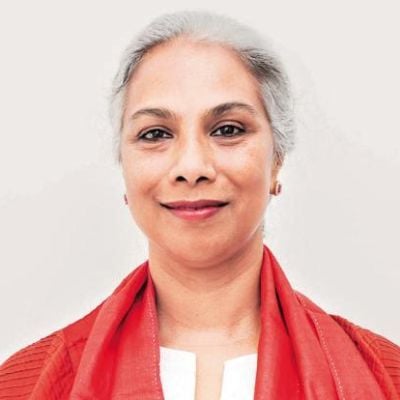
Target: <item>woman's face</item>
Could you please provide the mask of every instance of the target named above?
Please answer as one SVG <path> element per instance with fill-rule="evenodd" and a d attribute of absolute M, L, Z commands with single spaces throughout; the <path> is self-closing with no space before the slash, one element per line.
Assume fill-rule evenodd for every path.
<path fill-rule="evenodd" d="M 121 160 L 129 207 L 134 219 L 149 240 L 149 244 L 187 260 L 203 260 L 229 254 L 251 240 L 262 239 L 261 227 L 264 213 L 270 197 L 269 192 L 279 168 L 274 164 L 272 131 L 258 93 L 258 83 L 232 51 L 215 44 L 201 44 L 180 38 L 154 48 L 147 54 L 132 77 L 128 86 L 121 141 Z M 201 199 L 212 199 L 229 203 L 207 218 L 190 220 L 179 217 L 161 204 L 177 201 L 192 201 Z"/>

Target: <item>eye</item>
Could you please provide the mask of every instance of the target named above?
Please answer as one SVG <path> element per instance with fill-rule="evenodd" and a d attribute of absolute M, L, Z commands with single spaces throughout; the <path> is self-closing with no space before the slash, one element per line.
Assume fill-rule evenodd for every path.
<path fill-rule="evenodd" d="M 228 124 L 226 125 L 220 126 L 220 127 L 213 131 L 214 132 L 221 131 L 222 134 L 216 136 L 222 136 L 229 137 L 240 136 L 244 131 L 245 133 L 245 129 L 239 127 L 234 125 L 230 125 Z M 237 130 L 235 134 L 235 129 Z"/>
<path fill-rule="evenodd" d="M 220 127 L 213 131 L 213 133 L 216 132 L 221 131 L 221 135 L 217 135 L 215 136 L 231 137 L 240 136 L 246 130 L 234 125 L 227 124 Z M 168 137 L 163 136 L 163 134 L 168 134 L 165 130 L 158 128 L 152 129 L 144 133 L 139 136 L 139 140 L 150 142 L 156 142 L 160 139 L 164 139 Z"/>
<path fill-rule="evenodd" d="M 152 129 L 146 132 L 145 132 L 139 136 L 139 140 L 147 141 L 150 142 L 154 142 L 161 138 L 162 134 L 167 132 L 161 129 L 157 128 L 156 129 Z"/>

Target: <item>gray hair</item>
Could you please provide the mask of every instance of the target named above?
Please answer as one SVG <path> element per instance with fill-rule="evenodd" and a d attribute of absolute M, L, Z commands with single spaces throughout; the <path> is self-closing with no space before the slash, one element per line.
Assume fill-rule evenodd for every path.
<path fill-rule="evenodd" d="M 238 22 L 231 17 L 206 11 L 186 10 L 159 16 L 148 25 L 133 39 L 124 52 L 121 62 L 113 83 L 110 99 L 110 115 L 114 133 L 113 147 L 117 162 L 121 163 L 121 140 L 122 122 L 125 106 L 126 88 L 133 73 L 147 52 L 155 46 L 181 36 L 187 36 L 201 42 L 215 43 L 234 50 L 243 61 L 260 84 L 260 91 L 265 109 L 273 132 L 274 146 L 274 155 L 282 162 L 284 157 L 294 146 L 294 136 L 295 132 L 294 123 L 293 100 L 287 74 L 279 58 L 272 48 L 272 44 L 258 34 L 255 30 Z"/>

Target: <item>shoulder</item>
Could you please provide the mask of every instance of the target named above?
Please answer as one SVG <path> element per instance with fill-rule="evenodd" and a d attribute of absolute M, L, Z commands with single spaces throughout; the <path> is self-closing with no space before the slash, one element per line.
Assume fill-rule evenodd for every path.
<path fill-rule="evenodd" d="M 327 315 L 335 321 L 345 332 L 351 339 L 359 351 L 380 384 L 384 389 L 389 398 L 398 398 L 400 395 L 400 346 L 399 346 L 383 336 L 368 329 L 358 325 L 341 316 L 327 313 L 318 306 L 307 297 L 299 292 L 294 291 L 299 301 L 308 313 L 322 313 Z"/>
<path fill-rule="evenodd" d="M 56 399 L 63 399 L 63 392 L 68 390 L 68 379 L 71 373 L 71 365 L 62 332 L 55 332 L 20 350 L 7 359 L 0 367 L 0 398 L 15 399 L 37 399 L 41 398 Z M 57 387 L 58 397 L 53 396 L 52 391 Z"/>
<path fill-rule="evenodd" d="M 387 387 L 387 392 L 391 394 L 395 399 L 394 394 L 400 395 L 400 347 L 388 339 L 381 335 L 363 327 L 357 325 L 341 316 L 329 314 L 339 324 L 353 341 L 357 347 L 377 379 L 382 385 Z"/>
<path fill-rule="evenodd" d="M 22 400 L 26 399 L 35 400 L 67 400 L 72 387 L 73 381 L 77 371 L 83 351 L 94 322 L 104 303 L 111 297 L 124 288 L 138 271 L 144 271 L 140 266 L 123 279 L 111 295 L 101 302 L 97 307 L 80 319 L 54 332 L 11 355 L 0 367 L 0 399 L 11 400 L 15 399 Z"/>
<path fill-rule="evenodd" d="M 22 399 L 30 399 L 64 400 L 68 397 L 84 346 L 100 305 L 98 307 L 82 318 L 61 329 L 54 332 L 11 355 L 0 367 L 0 398 L 24 400 Z"/>

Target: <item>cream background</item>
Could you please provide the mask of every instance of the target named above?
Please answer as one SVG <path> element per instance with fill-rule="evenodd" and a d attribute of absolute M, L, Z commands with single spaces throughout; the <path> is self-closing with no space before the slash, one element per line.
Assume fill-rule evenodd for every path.
<path fill-rule="evenodd" d="M 106 96 L 122 50 L 136 31 L 163 12 L 200 7 L 228 14 L 252 25 L 273 39 L 286 62 L 296 91 L 298 123 L 298 143 L 282 172 L 283 193 L 268 208 L 265 240 L 280 262 L 292 285 L 330 313 L 341 315 L 400 344 L 400 263 L 398 258 L 400 214 L 400 124 L 398 116 L 400 86 L 399 7 L 396 1 L 346 1 L 324 2 L 313 0 L 248 1 L 241 3 L 206 0 L 195 2 L 172 0 L 168 2 L 100 1 L 29 1 L 1 2 L 0 9 L 0 108 L 0 274 L 0 362 L 17 350 L 83 316 L 104 299 L 131 270 L 146 259 L 146 240 L 135 226 L 123 201 L 124 190 L 121 174 L 112 162 Z"/>

